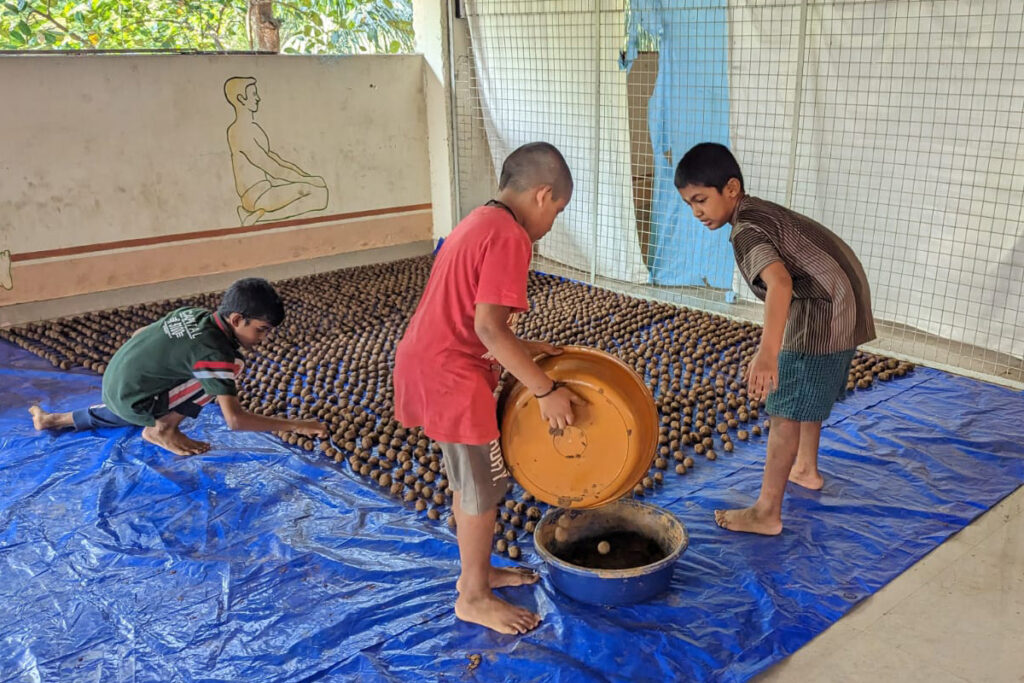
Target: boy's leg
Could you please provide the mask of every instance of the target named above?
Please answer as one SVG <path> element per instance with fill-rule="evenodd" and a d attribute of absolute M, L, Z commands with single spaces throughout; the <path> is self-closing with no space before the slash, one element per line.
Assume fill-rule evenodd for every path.
<path fill-rule="evenodd" d="M 97 429 L 133 426 L 111 411 L 103 404 L 98 404 L 85 409 L 81 409 L 66 413 L 49 413 L 43 410 L 38 406 L 32 406 L 28 409 L 33 418 L 33 424 L 37 430 L 72 428 L 76 431 L 85 431 Z"/>
<path fill-rule="evenodd" d="M 210 450 L 210 444 L 192 439 L 180 431 L 179 426 L 185 417 L 196 418 L 204 405 L 213 399 L 204 393 L 198 381 L 190 381 L 170 391 L 166 396 L 166 403 L 162 395 L 159 401 L 168 407 L 169 412 L 156 419 L 156 425 L 144 428 L 142 434 L 144 439 L 178 455 L 195 455 L 204 453 Z"/>
<path fill-rule="evenodd" d="M 45 430 L 56 430 L 74 427 L 74 422 L 72 418 L 72 413 L 49 413 L 43 410 L 37 405 L 29 406 L 29 411 L 32 416 L 33 424 L 35 429 L 40 431 Z"/>
<path fill-rule="evenodd" d="M 789 476 L 789 481 L 808 489 L 819 490 L 823 487 L 823 478 L 818 469 L 818 454 L 822 422 L 800 422 L 799 446 L 796 459 Z"/>
<path fill-rule="evenodd" d="M 454 491 L 453 512 L 456 518 L 456 531 L 461 563 L 461 574 L 457 584 L 459 592 L 455 605 L 456 616 L 461 620 L 479 624 L 499 632 L 511 634 L 524 633 L 537 626 L 540 620 L 539 616 L 527 610 L 503 601 L 492 592 L 490 558 L 497 504 L 507 489 L 508 479 L 498 450 L 500 472 L 492 472 L 491 447 L 454 444 L 442 444 L 442 451 L 449 480 Z"/>
<path fill-rule="evenodd" d="M 523 567 L 496 567 L 490 564 L 488 552 L 488 563 L 489 567 L 488 578 L 488 584 L 491 589 L 533 584 L 539 580 L 539 575 L 533 570 Z M 460 518 L 465 514 L 462 510 L 460 492 L 455 492 L 453 496 L 452 509 L 457 525 Z M 462 592 L 463 584 L 461 576 L 456 585 L 457 592 Z M 495 515 L 491 521 L 491 537 L 493 537 Z M 458 538 L 457 526 L 456 533 Z"/>
<path fill-rule="evenodd" d="M 758 499 L 752 507 L 743 509 L 715 511 L 716 522 L 722 527 L 729 530 L 770 535 L 776 535 L 782 532 L 781 507 L 787 481 L 797 455 L 801 433 L 801 423 L 772 414 L 762 486 Z"/>

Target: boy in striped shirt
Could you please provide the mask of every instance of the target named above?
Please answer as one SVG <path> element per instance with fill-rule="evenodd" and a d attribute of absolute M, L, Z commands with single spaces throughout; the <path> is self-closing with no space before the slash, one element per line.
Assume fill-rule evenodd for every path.
<path fill-rule="evenodd" d="M 764 325 L 760 344 L 746 372 L 749 397 L 764 400 L 771 422 L 762 487 L 757 501 L 751 508 L 715 511 L 716 522 L 724 529 L 768 535 L 780 534 L 782 529 L 781 508 L 787 480 L 809 489 L 821 489 L 824 481 L 818 469 L 818 448 L 822 421 L 828 417 L 835 401 L 844 396 L 850 364 L 857 346 L 876 338 L 866 274 L 853 251 L 842 239 L 812 219 L 784 207 L 746 194 L 740 167 L 729 149 L 717 143 L 700 143 L 686 153 L 676 169 L 675 185 L 694 216 L 712 231 L 730 223 L 730 238 L 738 267 L 754 294 L 764 302 Z"/>
<path fill-rule="evenodd" d="M 138 331 L 114 354 L 103 376 L 102 389 L 103 403 L 68 413 L 47 413 L 37 406 L 29 408 L 37 430 L 72 428 L 77 431 L 109 427 L 140 426 L 145 440 L 178 455 L 194 455 L 209 451 L 210 444 L 192 439 L 180 431 L 179 426 L 185 417 L 197 417 L 203 406 L 217 399 L 229 429 L 244 431 L 290 431 L 312 436 L 327 436 L 326 427 L 318 421 L 265 417 L 244 411 L 238 400 L 236 380 L 244 365 L 239 348 L 252 348 L 261 342 L 284 319 L 284 308 L 278 294 L 265 279 L 247 278 L 236 282 L 226 291 L 216 313 L 200 308 L 180 308 Z"/>

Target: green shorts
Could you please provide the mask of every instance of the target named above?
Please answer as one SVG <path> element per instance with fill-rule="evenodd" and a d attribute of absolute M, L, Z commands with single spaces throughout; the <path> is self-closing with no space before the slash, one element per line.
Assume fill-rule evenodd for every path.
<path fill-rule="evenodd" d="M 820 422 L 828 417 L 836 400 L 845 398 L 847 380 L 855 349 L 826 354 L 809 354 L 783 350 L 779 356 L 779 386 L 766 400 L 766 410 L 769 415 L 781 417 L 800 422 Z"/>

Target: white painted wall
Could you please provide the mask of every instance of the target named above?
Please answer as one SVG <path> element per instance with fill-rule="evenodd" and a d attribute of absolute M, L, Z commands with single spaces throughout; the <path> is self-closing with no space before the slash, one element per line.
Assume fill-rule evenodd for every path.
<path fill-rule="evenodd" d="M 0 132 L 0 249 L 20 253 L 236 226 L 240 224 L 226 132 L 235 115 L 222 90 L 225 80 L 233 76 L 255 76 L 261 100 L 255 119 L 268 135 L 272 150 L 311 174 L 322 176 L 329 190 L 328 206 L 301 218 L 430 203 L 431 197 L 421 57 L 417 55 L 332 57 L 177 55 L 0 56 L 0 82 L 3 86 Z"/>

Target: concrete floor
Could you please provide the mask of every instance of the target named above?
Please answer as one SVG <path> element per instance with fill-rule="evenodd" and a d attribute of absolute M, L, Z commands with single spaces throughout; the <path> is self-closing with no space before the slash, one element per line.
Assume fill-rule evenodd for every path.
<path fill-rule="evenodd" d="M 1007 683 L 1024 681 L 1024 490 L 1023 486 L 864 602 L 792 656 L 754 679 L 758 683 L 815 682 L 922 683 Z"/>

